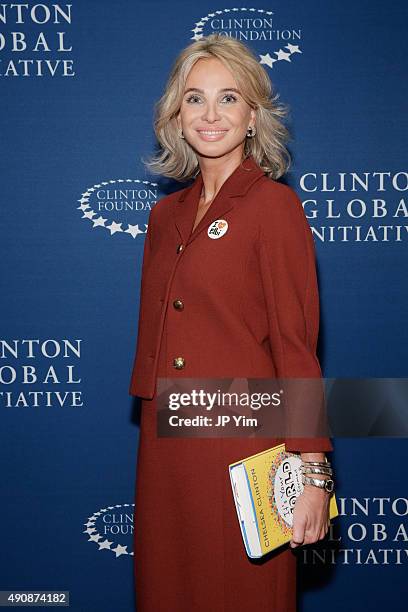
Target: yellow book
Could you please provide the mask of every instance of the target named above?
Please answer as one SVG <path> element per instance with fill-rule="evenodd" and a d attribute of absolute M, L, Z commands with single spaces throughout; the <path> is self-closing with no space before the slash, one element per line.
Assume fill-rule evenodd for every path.
<path fill-rule="evenodd" d="M 248 556 L 252 558 L 258 558 L 290 541 L 292 537 L 293 511 L 296 499 L 303 491 L 301 464 L 302 463 L 300 455 L 286 451 L 284 442 L 272 448 L 253 455 L 229 465 L 229 471 L 234 498 L 244 543 Z M 339 513 L 334 492 L 330 496 L 329 513 L 330 519 L 337 517 Z"/>

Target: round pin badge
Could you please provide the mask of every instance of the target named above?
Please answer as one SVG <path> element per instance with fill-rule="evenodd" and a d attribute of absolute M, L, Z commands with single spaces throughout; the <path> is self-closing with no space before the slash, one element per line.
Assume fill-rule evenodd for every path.
<path fill-rule="evenodd" d="M 227 232 L 228 228 L 228 223 L 226 220 L 220 219 L 219 220 L 215 220 L 208 228 L 207 232 L 208 236 L 212 239 L 216 239 L 220 238 Z"/>

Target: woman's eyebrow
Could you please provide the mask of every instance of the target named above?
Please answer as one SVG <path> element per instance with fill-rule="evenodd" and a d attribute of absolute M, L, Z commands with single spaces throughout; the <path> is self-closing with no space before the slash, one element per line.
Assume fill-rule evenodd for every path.
<path fill-rule="evenodd" d="M 237 93 L 239 93 L 241 92 L 237 89 L 233 87 L 229 88 L 222 88 L 218 90 L 219 92 L 228 91 L 233 91 Z M 196 91 L 202 93 L 205 91 L 199 88 L 187 88 L 184 93 L 187 93 L 191 91 Z"/>

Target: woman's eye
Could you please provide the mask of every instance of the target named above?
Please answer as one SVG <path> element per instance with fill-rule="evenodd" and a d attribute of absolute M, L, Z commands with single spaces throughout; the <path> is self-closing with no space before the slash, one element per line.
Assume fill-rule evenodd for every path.
<path fill-rule="evenodd" d="M 188 103 L 192 103 L 191 102 L 196 100 L 199 99 L 199 96 L 195 94 L 192 95 L 186 98 L 186 102 Z"/>
<path fill-rule="evenodd" d="M 237 97 L 235 95 L 228 93 L 223 96 L 223 100 L 226 100 L 228 104 L 230 101 L 235 102 L 237 101 Z M 189 103 L 195 103 L 197 100 L 200 101 L 200 97 L 196 94 L 192 94 L 186 98 L 186 102 Z M 221 102 L 224 103 L 226 102 Z"/>
<path fill-rule="evenodd" d="M 223 99 L 228 98 L 232 99 L 235 102 L 237 100 L 236 96 L 235 96 L 232 94 L 227 94 L 223 97 L 225 98 Z"/>

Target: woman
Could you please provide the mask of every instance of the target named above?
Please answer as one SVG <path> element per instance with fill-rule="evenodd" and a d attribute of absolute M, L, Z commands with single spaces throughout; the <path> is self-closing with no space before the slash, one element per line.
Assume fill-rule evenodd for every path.
<path fill-rule="evenodd" d="M 288 133 L 280 121 L 285 111 L 272 96 L 270 79 L 251 51 L 241 42 L 213 34 L 194 43 L 182 51 L 174 65 L 165 92 L 158 105 L 155 130 L 163 151 L 148 164 L 151 170 L 179 180 L 194 178 L 193 185 L 160 199 L 150 213 L 144 251 L 137 349 L 129 393 L 143 397 L 136 486 L 135 523 L 135 575 L 138 612 L 223 612 L 238 611 L 293 612 L 296 608 L 296 557 L 287 546 L 255 562 L 245 555 L 228 475 L 228 464 L 277 444 L 283 439 L 225 438 L 169 438 L 157 436 L 157 378 L 321 377 L 316 354 L 319 310 L 312 235 L 297 195 L 288 187 L 275 181 L 288 169 L 289 157 L 284 145 Z M 329 494 L 317 486 L 307 483 L 294 508 L 293 547 L 317 541 L 327 534 Z M 301 459 L 323 461 L 325 452 L 333 449 L 329 438 L 286 439 L 287 450 L 303 454 Z M 215 239 L 211 232 L 215 227 L 219 232 Z"/>

